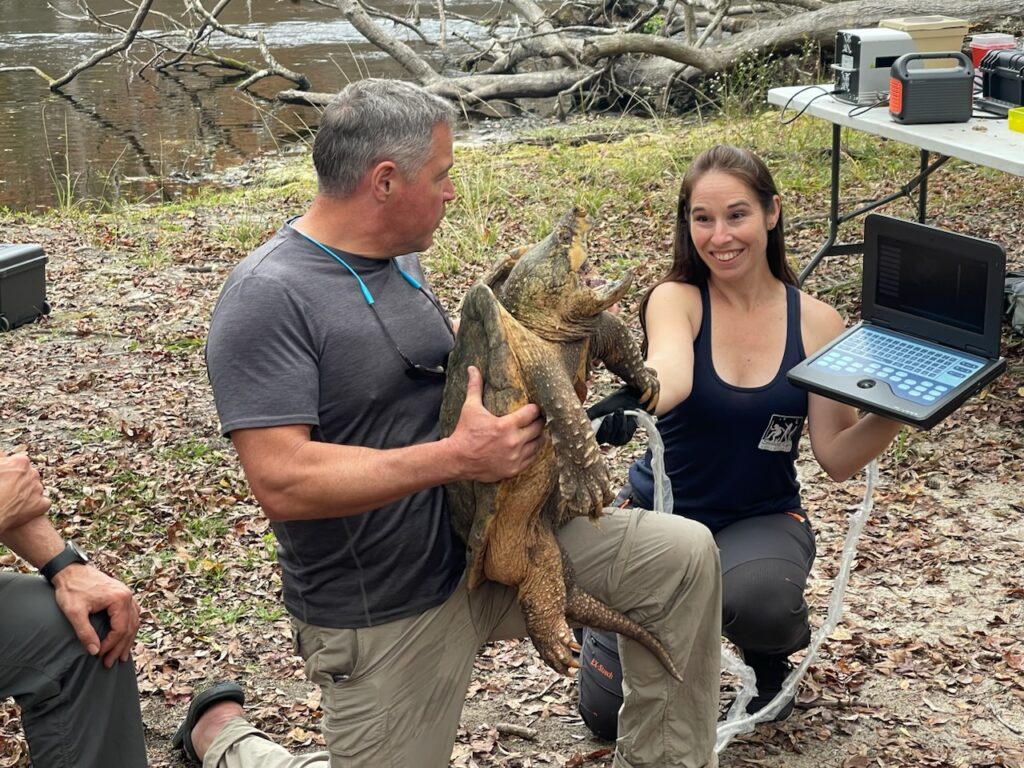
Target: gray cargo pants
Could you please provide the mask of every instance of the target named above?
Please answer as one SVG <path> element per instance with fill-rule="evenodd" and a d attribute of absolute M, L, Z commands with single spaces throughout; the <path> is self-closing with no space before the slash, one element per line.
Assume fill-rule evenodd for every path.
<path fill-rule="evenodd" d="M 299 651 L 305 659 L 307 676 L 322 689 L 323 724 L 328 752 L 293 757 L 239 718 L 220 733 L 205 757 L 204 768 L 440 768 L 448 765 L 476 652 L 487 641 L 525 636 L 525 623 L 516 603 L 514 590 L 489 582 L 470 593 L 462 583 L 445 603 L 417 616 L 366 629 L 325 629 L 293 620 Z M 591 594 L 635 618 L 664 642 L 686 682 L 677 684 L 646 649 L 630 640 L 623 641 L 624 704 L 620 714 L 614 765 L 618 768 L 713 768 L 719 684 L 721 602 L 718 552 L 710 533 L 703 525 L 675 516 L 634 509 L 612 509 L 596 524 L 583 518 L 569 522 L 558 537 L 574 563 L 579 584 Z"/>
<path fill-rule="evenodd" d="M 147 765 L 144 735 L 134 666 L 131 661 L 105 668 L 100 658 L 88 655 L 57 605 L 52 587 L 38 575 L 0 572 L 0 697 L 13 697 L 22 709 L 22 720 L 34 768 L 141 768 Z M 107 614 L 92 614 L 91 621 L 102 639 L 109 630 Z"/>

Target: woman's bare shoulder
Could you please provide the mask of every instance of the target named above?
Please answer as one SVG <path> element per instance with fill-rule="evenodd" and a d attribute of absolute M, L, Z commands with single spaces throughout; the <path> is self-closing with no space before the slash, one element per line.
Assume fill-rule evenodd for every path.
<path fill-rule="evenodd" d="M 831 305 L 806 293 L 801 290 L 801 326 L 805 352 L 810 354 L 841 333 L 845 327 L 845 323 L 839 312 Z"/>
<path fill-rule="evenodd" d="M 698 286 L 688 283 L 672 281 L 657 284 L 651 291 L 650 303 L 662 304 L 667 303 L 674 305 L 681 301 L 688 304 L 695 301 L 699 304 L 700 300 L 700 291 Z"/>
<path fill-rule="evenodd" d="M 687 283 L 673 281 L 660 283 L 653 288 L 646 309 L 646 316 L 649 326 L 661 319 L 668 320 L 673 326 L 677 323 L 671 318 L 679 318 L 683 315 L 691 325 L 695 327 L 699 325 L 702 309 L 700 294 L 700 289 L 695 285 Z"/>

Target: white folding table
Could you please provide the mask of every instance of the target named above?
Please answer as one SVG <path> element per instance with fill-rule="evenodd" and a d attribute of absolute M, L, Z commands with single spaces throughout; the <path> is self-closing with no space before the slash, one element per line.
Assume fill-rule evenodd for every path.
<path fill-rule="evenodd" d="M 832 84 L 782 87 L 768 90 L 768 103 L 784 108 L 786 118 L 801 113 L 830 121 L 832 125 L 831 180 L 829 222 L 829 232 L 826 241 L 798 276 L 801 284 L 825 256 L 863 253 L 863 243 L 836 244 L 838 229 L 841 224 L 918 189 L 918 220 L 924 223 L 927 201 L 927 178 L 952 157 L 1018 176 L 1024 177 L 1024 133 L 1009 130 L 1006 117 L 972 118 L 969 122 L 905 125 L 894 121 L 885 107 L 868 108 L 840 101 L 831 95 Z M 921 160 L 919 173 L 898 190 L 845 213 L 839 211 L 841 130 L 843 126 L 919 148 Z"/>

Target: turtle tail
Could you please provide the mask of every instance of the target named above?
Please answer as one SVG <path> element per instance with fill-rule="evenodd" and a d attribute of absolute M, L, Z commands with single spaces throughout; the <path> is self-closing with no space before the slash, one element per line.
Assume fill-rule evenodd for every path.
<path fill-rule="evenodd" d="M 667 650 L 658 638 L 634 620 L 602 602 L 583 590 L 576 584 L 574 568 L 563 550 L 562 556 L 566 591 L 566 615 L 569 620 L 597 629 L 614 632 L 630 638 L 647 648 L 659 661 L 668 673 L 679 682 L 684 681 Z"/>

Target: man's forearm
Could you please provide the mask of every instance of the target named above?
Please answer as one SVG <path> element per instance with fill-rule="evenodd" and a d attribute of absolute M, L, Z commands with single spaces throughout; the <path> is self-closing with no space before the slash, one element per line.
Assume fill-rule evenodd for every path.
<path fill-rule="evenodd" d="M 38 569 L 62 551 L 65 545 L 63 539 L 48 519 L 43 516 L 34 518 L 18 527 L 6 530 L 0 536 L 0 542 Z"/>
<path fill-rule="evenodd" d="M 247 476 L 267 516 L 278 520 L 345 516 L 366 512 L 415 493 L 447 482 L 458 476 L 454 458 L 445 440 L 394 449 L 380 450 L 313 442 L 304 442 L 291 457 L 282 458 L 267 476 L 259 477 L 260 469 L 247 467 Z"/>
<path fill-rule="evenodd" d="M 230 433 L 251 488 L 271 520 L 293 520 L 345 516 L 363 513 L 418 492 L 457 480 L 493 482 L 521 473 L 533 461 L 542 441 L 544 422 L 538 407 L 531 403 L 501 417 L 492 414 L 482 405 L 482 379 L 477 369 L 470 366 L 466 398 L 453 434 L 440 440 L 384 450 L 311 441 L 309 425 L 295 425 L 237 430 Z"/>

